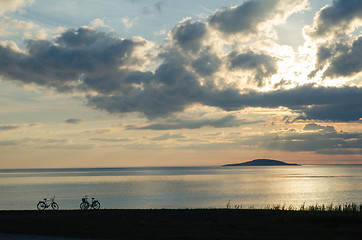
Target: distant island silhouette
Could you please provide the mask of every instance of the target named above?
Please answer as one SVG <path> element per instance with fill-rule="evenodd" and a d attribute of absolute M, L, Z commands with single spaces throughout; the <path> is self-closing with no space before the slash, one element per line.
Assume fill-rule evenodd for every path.
<path fill-rule="evenodd" d="M 300 164 L 288 163 L 282 161 L 267 159 L 256 159 L 254 160 L 241 163 L 230 164 L 222 165 L 223 166 L 289 166 L 294 165 L 292 166 L 297 166 Z"/>

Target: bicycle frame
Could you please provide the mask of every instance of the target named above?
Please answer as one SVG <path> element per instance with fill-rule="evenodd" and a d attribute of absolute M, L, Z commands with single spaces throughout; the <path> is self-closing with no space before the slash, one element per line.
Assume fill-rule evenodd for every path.
<path fill-rule="evenodd" d="M 46 204 L 46 208 L 49 208 L 47 207 L 51 206 L 52 202 L 53 204 L 54 202 L 55 197 L 51 198 L 45 198 L 44 200 Z"/>
<path fill-rule="evenodd" d="M 55 201 L 55 196 L 52 197 L 54 198 L 44 198 L 44 200 L 43 201 L 39 201 L 37 205 L 38 210 L 44 210 L 50 207 L 51 206 L 54 210 L 58 210 L 59 208 L 58 204 Z"/>
<path fill-rule="evenodd" d="M 82 198 L 82 203 L 80 204 L 80 208 L 83 210 L 85 210 L 89 208 L 94 209 L 98 209 L 100 208 L 100 204 L 99 201 L 95 200 L 95 198 L 93 197 L 91 197 L 92 201 L 91 204 L 88 200 L 88 196 L 84 196 L 86 197 Z"/>

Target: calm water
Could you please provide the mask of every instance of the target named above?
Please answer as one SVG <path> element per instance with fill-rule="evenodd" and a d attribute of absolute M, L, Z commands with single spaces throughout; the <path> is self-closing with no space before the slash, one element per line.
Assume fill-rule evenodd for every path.
<path fill-rule="evenodd" d="M 230 200 L 231 205 L 241 205 L 246 208 L 271 206 L 275 204 L 299 207 L 304 203 L 308 205 L 315 204 L 325 204 L 362 203 L 362 165 L 306 165 L 304 166 L 262 167 L 174 167 L 152 168 L 107 168 L 85 169 L 40 169 L 0 170 L 0 210 L 31 209 L 36 209 L 37 202 L 43 198 L 55 195 L 61 209 L 78 209 L 81 197 L 85 195 L 94 196 L 100 201 L 102 208 L 213 208 L 226 207 L 226 203 Z"/>

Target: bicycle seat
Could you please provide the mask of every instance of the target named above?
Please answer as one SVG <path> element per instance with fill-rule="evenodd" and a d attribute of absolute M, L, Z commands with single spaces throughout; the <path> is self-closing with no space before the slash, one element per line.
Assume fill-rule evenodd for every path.
<path fill-rule="evenodd" d="M 48 198 L 44 198 L 44 201 L 48 200 L 46 199 Z"/>
<path fill-rule="evenodd" d="M 92 197 L 92 201 L 93 200 L 96 198 Z"/>

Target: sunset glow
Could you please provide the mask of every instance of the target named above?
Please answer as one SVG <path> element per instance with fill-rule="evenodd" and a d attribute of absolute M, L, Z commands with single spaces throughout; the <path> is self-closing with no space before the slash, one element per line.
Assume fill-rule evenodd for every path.
<path fill-rule="evenodd" d="M 315 0 L 220 1 L 212 0 L 190 1 L 153 0 L 92 1 L 74 0 L 64 1 L 18 0 L 0 2 L 0 168 L 35 168 L 214 165 L 260 158 L 276 159 L 303 164 L 362 164 L 362 3 L 358 0 L 319 1 Z"/>

